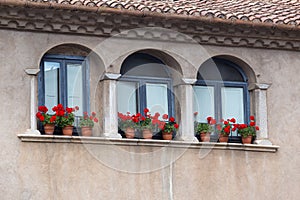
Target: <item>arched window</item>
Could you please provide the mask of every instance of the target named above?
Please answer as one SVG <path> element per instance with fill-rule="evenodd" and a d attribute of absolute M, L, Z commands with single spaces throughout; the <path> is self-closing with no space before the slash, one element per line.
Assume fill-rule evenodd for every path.
<path fill-rule="evenodd" d="M 39 105 L 45 105 L 50 109 L 59 103 L 63 104 L 65 106 L 72 107 L 79 106 L 80 110 L 74 114 L 78 116 L 83 116 L 83 111 L 88 111 L 89 84 L 87 84 L 87 79 L 88 69 L 85 57 L 81 56 L 74 56 L 60 55 L 46 54 L 42 59 L 40 67 L 39 80 Z"/>
<path fill-rule="evenodd" d="M 219 121 L 222 119 L 231 119 L 233 116 L 237 121 L 237 123 L 245 123 L 249 121 L 249 93 L 247 89 L 248 85 L 246 76 L 242 69 L 234 63 L 224 59 L 214 58 L 207 61 L 200 66 L 197 77 L 197 81 L 193 88 L 194 88 L 194 110 L 199 113 L 196 120 L 200 122 L 206 122 L 206 117 L 211 116 Z M 232 132 L 230 139 L 231 142 L 237 142 L 241 139 L 238 137 L 236 132 Z"/>
<path fill-rule="evenodd" d="M 40 71 L 38 75 L 38 105 L 43 105 L 47 106 L 49 110 L 48 113 L 52 113 L 51 109 L 59 103 L 66 107 L 73 107 L 78 106 L 79 110 L 75 114 L 75 120 L 74 124 L 77 128 L 79 120 L 79 116 L 83 116 L 83 112 L 90 112 L 90 98 L 89 67 L 87 57 L 91 51 L 87 48 L 76 44 L 64 44 L 55 47 L 46 52 L 46 53 L 42 58 L 40 64 Z M 43 127 L 40 122 L 38 125 L 40 132 L 43 133 Z M 72 135 L 78 135 L 78 131 L 75 127 Z M 58 128 L 54 134 L 61 134 Z"/>
<path fill-rule="evenodd" d="M 126 113 L 127 112 L 133 113 L 142 112 L 144 108 L 149 108 L 152 114 L 156 112 L 162 114 L 166 113 L 173 117 L 174 113 L 174 109 L 172 91 L 172 80 L 169 73 L 168 67 L 159 59 L 149 54 L 143 53 L 134 53 L 126 58 L 123 63 L 121 67 L 121 72 L 122 76 L 119 80 L 117 87 L 118 93 L 118 112 Z"/>

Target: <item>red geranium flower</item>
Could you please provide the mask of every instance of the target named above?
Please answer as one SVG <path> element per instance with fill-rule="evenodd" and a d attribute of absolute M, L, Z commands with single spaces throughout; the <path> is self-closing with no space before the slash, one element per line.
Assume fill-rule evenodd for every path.
<path fill-rule="evenodd" d="M 254 121 L 255 119 L 255 117 L 254 116 L 250 116 L 250 120 Z"/>
<path fill-rule="evenodd" d="M 236 122 L 235 118 L 231 118 L 230 121 L 230 122 L 235 123 Z"/>
<path fill-rule="evenodd" d="M 149 109 L 147 108 L 145 108 L 144 111 L 145 114 L 149 112 Z"/>
<path fill-rule="evenodd" d="M 179 125 L 178 124 L 174 124 L 174 126 L 177 130 L 179 127 Z"/>
<path fill-rule="evenodd" d="M 210 122 L 211 126 L 212 125 L 216 124 L 216 120 L 214 119 L 213 118 Z"/>
<path fill-rule="evenodd" d="M 44 116 L 40 116 L 39 119 L 39 120 L 43 122 L 45 119 L 45 117 Z"/>
<path fill-rule="evenodd" d="M 55 115 L 50 118 L 50 122 L 52 123 L 56 121 L 56 116 Z"/>
<path fill-rule="evenodd" d="M 168 119 L 168 115 L 166 114 L 165 114 L 161 117 L 166 120 Z"/>
<path fill-rule="evenodd" d="M 209 124 L 212 119 L 212 117 L 207 117 L 207 121 Z"/>
<path fill-rule="evenodd" d="M 169 121 L 172 122 L 176 121 L 175 120 L 175 118 L 174 117 L 170 117 Z"/>

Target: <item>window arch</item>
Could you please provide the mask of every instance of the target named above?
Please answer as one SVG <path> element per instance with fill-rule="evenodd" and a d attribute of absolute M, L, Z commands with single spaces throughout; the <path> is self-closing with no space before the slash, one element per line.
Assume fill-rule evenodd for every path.
<path fill-rule="evenodd" d="M 211 116 L 217 119 L 217 121 L 234 117 L 237 121 L 237 123 L 247 123 L 249 119 L 250 108 L 247 76 L 241 68 L 233 62 L 220 58 L 212 58 L 203 63 L 198 70 L 197 81 L 194 86 L 194 110 L 199 113 L 196 120 L 200 122 L 206 122 L 206 117 Z M 239 142 L 240 140 L 236 132 L 233 132 L 230 137 L 230 142 Z"/>

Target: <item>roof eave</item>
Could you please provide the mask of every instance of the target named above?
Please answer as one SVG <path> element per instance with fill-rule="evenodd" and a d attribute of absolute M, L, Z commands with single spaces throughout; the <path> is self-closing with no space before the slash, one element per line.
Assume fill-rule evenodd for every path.
<path fill-rule="evenodd" d="M 78 5 L 62 4 L 47 2 L 39 3 L 41 2 L 34 2 L 23 0 L 24 1 L 10 0 L 0 0 L 0 6 L 9 6 L 29 8 L 44 9 L 54 9 L 76 11 L 82 11 L 98 13 L 104 13 L 113 14 L 134 16 L 141 17 L 151 17 L 168 19 L 190 21 L 197 21 L 207 23 L 215 24 L 236 25 L 242 25 L 255 28 L 265 28 L 294 31 L 300 30 L 300 26 L 283 24 L 278 24 L 262 22 L 258 22 L 246 21 L 237 19 L 231 20 L 218 18 L 214 18 L 201 16 L 181 15 L 168 13 L 162 13 L 147 11 L 128 10 L 122 9 L 103 7 L 95 7 Z"/>

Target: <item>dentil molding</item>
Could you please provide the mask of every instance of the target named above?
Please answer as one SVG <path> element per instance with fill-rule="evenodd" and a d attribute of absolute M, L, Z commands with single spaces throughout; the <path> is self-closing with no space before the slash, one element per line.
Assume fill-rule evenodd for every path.
<path fill-rule="evenodd" d="M 122 15 L 118 14 L 61 9 L 20 7 L 8 6 L 0 5 L 0 29 L 12 29 L 22 31 L 32 31 L 68 34 L 72 34 L 87 35 L 99 37 L 110 37 L 118 34 L 122 37 L 133 39 L 140 39 L 179 42 L 195 42 L 205 45 L 213 45 L 239 47 L 264 48 L 271 49 L 280 49 L 300 51 L 300 35 L 299 30 L 283 30 L 245 25 L 238 25 L 233 23 L 228 25 L 220 24 L 213 24 L 202 22 L 196 22 L 189 20 L 164 19 L 164 18 L 152 16 L 139 17 L 126 14 Z M 172 30 L 166 31 L 137 31 L 136 28 L 157 27 Z"/>

